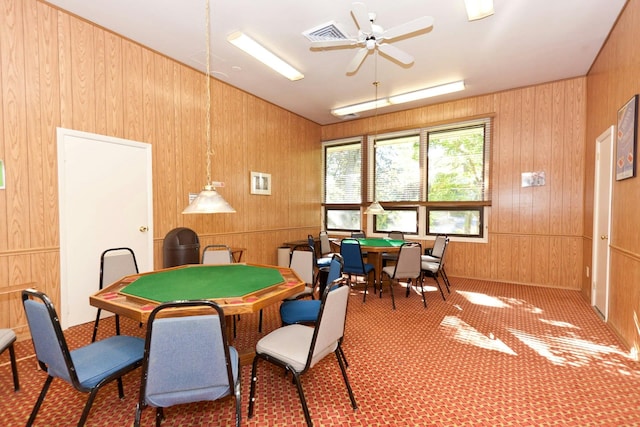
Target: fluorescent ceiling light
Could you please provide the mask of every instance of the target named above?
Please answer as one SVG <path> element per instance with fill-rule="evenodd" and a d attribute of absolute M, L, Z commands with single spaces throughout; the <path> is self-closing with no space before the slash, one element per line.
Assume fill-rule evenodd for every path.
<path fill-rule="evenodd" d="M 272 53 L 242 32 L 235 32 L 227 37 L 227 40 L 234 45 L 276 71 L 290 80 L 295 81 L 304 78 L 304 75 L 287 63 Z"/>
<path fill-rule="evenodd" d="M 481 19 L 491 15 L 494 13 L 493 0 L 465 0 L 465 5 L 467 12 L 469 22 L 470 21 Z"/>
<path fill-rule="evenodd" d="M 336 116 L 344 116 L 374 109 L 388 106 L 392 104 L 399 104 L 460 91 L 465 89 L 464 80 L 454 82 L 428 88 L 402 94 L 396 95 L 386 98 L 377 99 L 377 106 L 375 100 L 333 109 L 332 108 L 331 113 Z"/>
<path fill-rule="evenodd" d="M 372 109 L 384 107 L 390 105 L 388 98 L 385 98 L 352 105 L 333 109 L 331 111 L 332 114 L 338 116 L 343 116 L 353 114 L 364 111 L 372 110 Z"/>
<path fill-rule="evenodd" d="M 391 104 L 397 104 L 409 102 L 426 98 L 432 97 L 464 90 L 464 80 L 432 87 L 407 93 L 393 96 L 388 99 Z"/>

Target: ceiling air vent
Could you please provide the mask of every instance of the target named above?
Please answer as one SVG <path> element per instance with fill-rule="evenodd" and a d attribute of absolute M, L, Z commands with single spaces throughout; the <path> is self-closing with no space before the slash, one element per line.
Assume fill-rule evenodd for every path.
<path fill-rule="evenodd" d="M 340 40 L 348 39 L 349 37 L 345 31 L 340 27 L 340 25 L 333 21 L 326 23 L 303 32 L 302 34 L 311 41 Z"/>

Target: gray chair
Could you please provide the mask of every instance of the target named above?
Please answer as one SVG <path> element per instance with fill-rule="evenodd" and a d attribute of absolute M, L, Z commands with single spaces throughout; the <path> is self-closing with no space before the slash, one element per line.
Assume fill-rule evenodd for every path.
<path fill-rule="evenodd" d="M 231 250 L 227 245 L 215 244 L 207 245 L 203 250 L 201 263 L 209 265 L 222 264 L 228 264 L 233 263 L 233 258 Z"/>
<path fill-rule="evenodd" d="M 325 231 L 320 231 L 319 233 L 320 247 L 320 252 L 322 257 L 331 257 L 334 253 L 331 247 L 331 243 L 327 232 Z"/>
<path fill-rule="evenodd" d="M 136 258 L 133 250 L 125 247 L 107 249 L 100 255 L 100 266 L 99 289 L 116 281 L 125 276 L 139 273 Z M 98 330 L 99 323 L 101 315 L 100 307 L 97 311 L 91 342 L 95 342 Z M 119 314 L 115 314 L 115 321 L 116 335 L 120 334 Z"/>
<path fill-rule="evenodd" d="M 14 391 L 20 390 L 18 373 L 15 352 L 14 348 L 14 344 L 16 340 L 15 332 L 11 329 L 0 329 L 0 353 L 1 353 L 8 349 L 9 353 L 14 385 Z"/>
<path fill-rule="evenodd" d="M 449 241 L 449 237 L 444 237 L 441 249 L 438 246 L 438 254 L 440 254 L 436 261 L 432 261 L 430 255 L 421 255 L 421 268 L 423 277 L 426 275 L 434 278 L 444 301 L 446 299 L 439 281 L 437 277 L 443 275 L 446 251 Z M 448 293 L 450 293 L 448 282 L 443 277 Z M 434 244 L 434 253 L 436 248 Z"/>
<path fill-rule="evenodd" d="M 397 261 L 398 257 L 398 253 L 391 253 L 383 252 L 381 255 L 382 263 L 383 267 L 386 266 L 388 262 L 393 262 Z M 404 233 L 399 231 L 393 231 L 388 233 L 388 238 L 394 240 L 404 240 L 405 238 Z"/>
<path fill-rule="evenodd" d="M 360 230 L 356 231 L 351 232 L 351 237 L 354 238 L 366 238 L 366 235 L 364 231 Z"/>
<path fill-rule="evenodd" d="M 316 260 L 315 254 L 312 247 L 305 245 L 298 245 L 293 248 L 291 254 L 289 267 L 305 282 L 305 289 L 298 293 L 286 299 L 288 300 L 294 300 L 307 297 L 314 299 L 314 295 Z"/>
<path fill-rule="evenodd" d="M 336 284 L 337 288 L 327 286 L 321 300 L 320 309 L 315 327 L 311 327 L 299 324 L 288 325 L 277 329 L 268 334 L 258 341 L 252 367 L 250 397 L 248 414 L 249 418 L 253 417 L 257 376 L 257 366 L 259 360 L 264 360 L 273 364 L 279 366 L 292 373 L 298 392 L 307 425 L 313 426 L 301 383 L 300 376 L 313 367 L 326 356 L 333 352 L 337 358 L 350 399 L 352 408 L 357 410 L 357 405 L 349 382 L 343 357 L 341 351 L 342 340 L 344 335 L 347 305 L 350 289 L 341 281 Z M 332 404 L 327 401 L 323 404 Z"/>
<path fill-rule="evenodd" d="M 422 261 L 431 262 L 438 262 L 442 256 L 444 250 L 445 242 L 448 238 L 448 236 L 443 234 L 438 234 L 435 239 L 433 247 L 425 249 L 425 253 L 423 257 L 422 256 Z M 443 264 L 440 274 L 441 273 L 442 276 L 448 289 L 450 288 L 450 283 Z"/>
<path fill-rule="evenodd" d="M 231 395 L 235 396 L 236 426 L 241 424 L 241 380 L 238 353 L 234 347 L 229 346 L 226 335 L 224 314 L 222 310 L 214 301 L 200 300 L 167 302 L 158 306 L 150 314 L 147 330 L 139 399 L 136 409 L 134 426 L 140 426 L 142 412 L 148 405 L 156 408 L 156 426 L 159 427 L 164 417 L 164 408 L 187 403 L 217 400 Z M 177 309 L 196 310 L 183 316 L 160 317 L 159 313 Z"/>
<path fill-rule="evenodd" d="M 70 351 L 67 344 L 55 309 L 51 301 L 45 294 L 31 289 L 22 291 L 22 299 L 38 363 L 41 369 L 47 373 L 47 377 L 26 425 L 32 426 L 41 405 L 54 378 L 59 378 L 70 384 L 79 392 L 90 393 L 77 426 L 84 426 L 98 390 L 116 379 L 118 385 L 119 398 L 124 399 L 122 376 L 141 366 L 144 352 L 144 340 L 137 337 L 116 335 L 100 341 L 93 342 L 86 346 Z"/>
<path fill-rule="evenodd" d="M 386 277 L 389 284 L 392 302 L 392 307 L 395 311 L 395 301 L 393 291 L 393 285 L 404 279 L 408 281 L 406 294 L 408 297 L 411 287 L 411 283 L 415 282 L 416 286 L 420 281 L 423 304 L 426 309 L 426 302 L 422 285 L 421 259 L 422 249 L 420 243 L 410 242 L 403 244 L 400 248 L 396 264 L 392 266 L 383 267 L 381 274 L 380 296 L 382 296 L 382 285 Z"/>

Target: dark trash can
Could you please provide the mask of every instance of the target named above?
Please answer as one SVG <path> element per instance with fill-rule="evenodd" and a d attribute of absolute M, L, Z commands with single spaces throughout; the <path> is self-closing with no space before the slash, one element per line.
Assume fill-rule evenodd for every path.
<path fill-rule="evenodd" d="M 172 267 L 187 264 L 200 264 L 200 245 L 198 236 L 193 230 L 183 227 L 173 229 L 167 233 L 163 241 L 163 264 L 164 268 Z"/>

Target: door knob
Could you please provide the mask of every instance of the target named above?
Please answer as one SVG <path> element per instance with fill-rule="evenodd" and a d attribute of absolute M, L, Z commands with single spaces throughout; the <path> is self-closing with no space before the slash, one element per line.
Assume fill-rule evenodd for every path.
<path fill-rule="evenodd" d="M 144 226 L 140 226 L 139 231 L 144 233 L 144 232 L 148 231 L 148 227 Z"/>
<path fill-rule="evenodd" d="M 607 235 L 602 235 L 600 236 L 601 240 L 605 240 L 609 238 L 608 237 Z"/>

